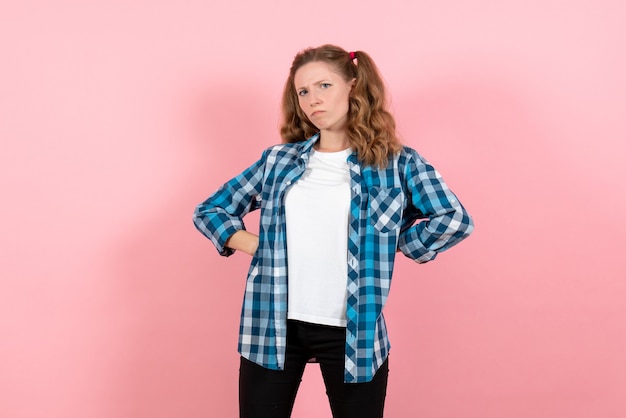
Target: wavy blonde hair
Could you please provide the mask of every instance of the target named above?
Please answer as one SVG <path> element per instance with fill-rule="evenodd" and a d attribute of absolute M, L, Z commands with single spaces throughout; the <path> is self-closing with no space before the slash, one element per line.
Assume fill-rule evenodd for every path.
<path fill-rule="evenodd" d="M 400 151 L 402 146 L 396 134 L 395 120 L 388 110 L 384 84 L 375 64 L 369 55 L 362 51 L 354 51 L 354 60 L 350 53 L 337 46 L 327 44 L 316 48 L 309 48 L 302 51 L 295 56 L 284 88 L 282 100 L 282 114 L 283 118 L 280 130 L 283 143 L 291 143 L 303 141 L 319 131 L 300 108 L 294 82 L 295 74 L 300 67 L 311 62 L 325 62 L 333 66 L 346 82 L 356 78 L 349 100 L 348 122 L 346 127 L 349 144 L 364 165 L 376 165 L 382 168 L 387 166 L 390 156 Z"/>

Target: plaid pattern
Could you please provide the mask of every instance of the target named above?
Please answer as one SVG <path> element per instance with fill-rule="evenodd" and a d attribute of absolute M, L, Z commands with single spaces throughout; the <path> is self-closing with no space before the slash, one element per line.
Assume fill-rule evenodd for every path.
<path fill-rule="evenodd" d="M 434 259 L 438 253 L 451 247 L 469 235 L 473 229 L 473 222 L 454 194 L 448 189 L 438 172 L 415 151 L 406 147 L 398 154 L 392 157 L 385 169 L 361 165 L 354 153 L 348 157 L 352 195 L 348 236 L 347 269 L 348 273 L 346 319 L 345 383 L 369 382 L 387 356 L 390 346 L 382 310 L 389 292 L 396 250 L 420 263 Z M 210 239 L 222 256 L 230 256 L 234 251 L 223 245 L 232 234 L 245 227 L 242 218 L 251 211 L 260 208 L 259 246 L 249 268 L 243 304 L 238 348 L 242 356 L 262 366 L 277 370 L 282 368 L 285 360 L 288 288 L 286 230 L 283 202 L 286 190 L 303 174 L 313 145 L 319 138 L 319 134 L 304 142 L 278 145 L 265 150 L 259 161 L 225 184 L 195 209 L 194 222 L 197 229 Z"/>

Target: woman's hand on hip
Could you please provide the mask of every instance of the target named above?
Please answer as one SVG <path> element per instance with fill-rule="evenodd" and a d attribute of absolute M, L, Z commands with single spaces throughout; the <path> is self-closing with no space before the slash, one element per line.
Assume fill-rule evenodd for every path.
<path fill-rule="evenodd" d="M 239 230 L 230 237 L 226 242 L 225 246 L 230 248 L 236 250 L 242 251 L 250 255 L 254 255 L 258 247 L 259 237 L 256 235 L 244 230 Z"/>

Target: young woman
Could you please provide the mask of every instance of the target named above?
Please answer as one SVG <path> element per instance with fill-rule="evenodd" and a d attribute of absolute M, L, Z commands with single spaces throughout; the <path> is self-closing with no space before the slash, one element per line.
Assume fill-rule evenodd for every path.
<path fill-rule="evenodd" d="M 373 60 L 364 51 L 349 52 L 330 44 L 301 51 L 295 58 L 285 85 L 282 102 L 283 120 L 281 130 L 283 144 L 268 148 L 257 162 L 225 184 L 197 208 L 194 215 L 195 226 L 212 241 L 222 256 L 230 256 L 236 249 L 252 255 L 244 297 L 239 337 L 240 367 L 240 417 L 289 417 L 306 363 L 314 360 L 319 363 L 334 417 L 382 418 L 387 385 L 389 341 L 382 312 L 388 293 L 397 251 L 419 263 L 428 262 L 469 235 L 474 227 L 470 216 L 436 171 L 414 150 L 401 145 L 396 135 L 394 119 L 387 110 L 384 86 Z M 242 218 L 254 209 L 261 209 L 259 236 L 246 231 Z"/>

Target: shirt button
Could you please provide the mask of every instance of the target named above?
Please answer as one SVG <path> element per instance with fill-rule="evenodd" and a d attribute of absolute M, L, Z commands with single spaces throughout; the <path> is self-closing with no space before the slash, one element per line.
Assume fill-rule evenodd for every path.
<path fill-rule="evenodd" d="M 354 269 L 357 265 L 357 261 L 355 257 L 351 257 L 349 260 L 349 266 Z"/>
<path fill-rule="evenodd" d="M 286 184 L 286 185 L 290 185 L 291 183 L 291 181 L 287 181 Z"/>

